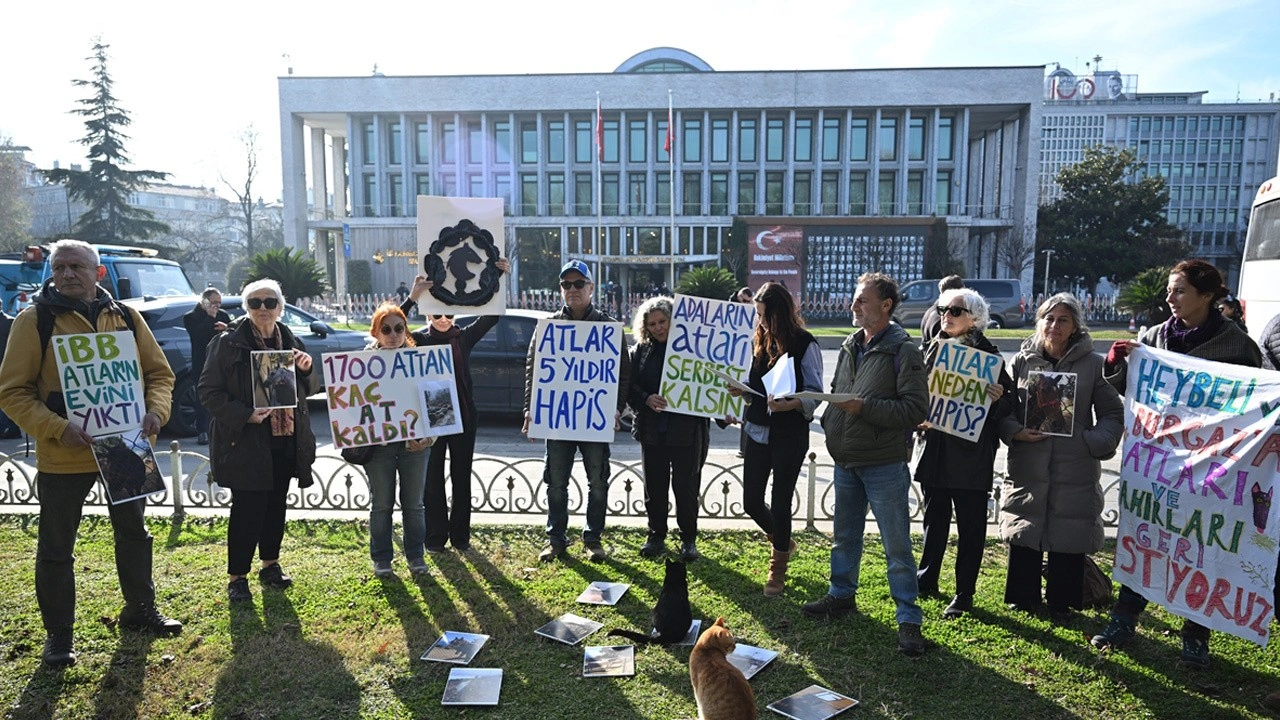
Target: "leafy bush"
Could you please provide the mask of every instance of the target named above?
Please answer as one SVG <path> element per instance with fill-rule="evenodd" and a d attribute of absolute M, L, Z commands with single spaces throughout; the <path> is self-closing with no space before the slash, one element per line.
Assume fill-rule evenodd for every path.
<path fill-rule="evenodd" d="M 1171 268 L 1165 267 L 1154 267 L 1141 272 L 1123 286 L 1117 298 L 1117 306 L 1133 315 L 1141 322 L 1148 325 L 1162 323 L 1170 317 L 1171 313 L 1165 302 L 1167 291 L 1167 284 Z"/>
<path fill-rule="evenodd" d="M 275 248 L 255 254 L 250 260 L 244 278 L 246 282 L 266 278 L 274 279 L 279 282 L 287 300 L 293 302 L 301 298 L 309 298 L 321 295 L 327 290 L 326 278 L 314 259 L 299 250 L 290 250 L 286 248 Z"/>
<path fill-rule="evenodd" d="M 676 288 L 676 293 L 720 300 L 728 299 L 739 287 L 738 282 L 734 275 L 726 269 L 715 267 L 703 267 L 690 270 L 681 276 Z"/>
<path fill-rule="evenodd" d="M 240 290 L 246 283 L 246 275 L 250 260 L 248 257 L 240 257 L 233 262 L 227 269 L 224 287 L 228 294 L 238 294 Z"/>

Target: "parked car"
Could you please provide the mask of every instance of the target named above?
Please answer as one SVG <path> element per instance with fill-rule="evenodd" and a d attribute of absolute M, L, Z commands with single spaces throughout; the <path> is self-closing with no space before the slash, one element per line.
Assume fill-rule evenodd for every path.
<path fill-rule="evenodd" d="M 976 291 L 990 303 L 990 327 L 1019 328 L 1025 325 L 1024 311 L 1022 307 L 1022 293 L 1020 281 L 1016 279 L 964 279 L 965 286 Z M 937 279 L 925 279 L 908 283 L 901 288 L 902 301 L 894 312 L 894 319 L 905 328 L 918 328 L 925 310 L 936 304 L 939 296 Z"/>
<path fill-rule="evenodd" d="M 198 400 L 196 392 L 199 369 L 190 368 L 191 351 L 190 340 L 182 320 L 183 315 L 195 307 L 199 300 L 199 295 L 164 297 L 151 300 L 130 299 L 125 301 L 140 312 L 155 336 L 175 374 L 174 400 L 166 430 L 178 436 L 191 436 L 196 434 L 194 408 Z M 323 379 L 322 353 L 361 350 L 370 336 L 363 332 L 334 329 L 322 320 L 291 304 L 286 304 L 281 319 L 305 345 Z M 244 315 L 239 296 L 223 295 L 222 307 L 233 319 Z"/>
<path fill-rule="evenodd" d="M 526 355 L 538 320 L 549 317 L 552 313 L 534 310 L 508 309 L 496 325 L 477 344 L 472 351 L 470 364 L 474 398 L 478 412 L 507 416 L 521 416 L 523 412 L 523 399 Z M 460 315 L 454 320 L 459 327 L 464 327 L 475 321 L 478 316 Z"/>

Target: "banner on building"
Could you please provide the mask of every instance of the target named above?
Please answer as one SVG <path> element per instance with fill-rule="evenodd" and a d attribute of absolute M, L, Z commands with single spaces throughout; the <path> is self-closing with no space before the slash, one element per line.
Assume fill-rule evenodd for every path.
<path fill-rule="evenodd" d="M 459 433 L 461 428 L 452 352 L 449 345 L 397 349 L 323 354 L 329 420 L 334 446 L 339 449 Z"/>
<path fill-rule="evenodd" d="M 1140 345 L 1129 358 L 1125 404 L 1125 428 L 1120 475 L 1120 510 L 1114 578 L 1168 611 L 1208 627 L 1266 645 L 1273 613 L 1273 583 L 1277 559 L 1278 518 L 1271 500 L 1280 470 L 1280 373 L 1218 363 Z"/>
<path fill-rule="evenodd" d="M 992 399 L 987 390 L 989 385 L 998 384 L 1003 361 L 1001 355 L 985 352 L 953 340 L 938 341 L 938 353 L 928 379 L 930 396 L 928 422 L 933 429 L 971 441 L 976 442 L 988 417 Z"/>
<path fill-rule="evenodd" d="M 789 290 L 797 304 L 801 301 L 804 282 L 804 229 L 799 226 L 772 225 L 768 226 L 749 226 L 747 241 L 748 267 L 748 285 L 755 290 L 768 281 L 779 283 Z"/>
<path fill-rule="evenodd" d="M 756 312 L 753 303 L 738 303 L 676 294 L 662 373 L 659 393 L 668 403 L 667 412 L 719 419 L 729 416 L 741 419 L 743 400 L 730 395 L 721 380 L 711 371 L 719 371 L 745 383 L 751 365 L 752 343 Z"/>
<path fill-rule="evenodd" d="M 505 245 L 505 228 L 502 198 L 472 198 L 417 196 L 417 251 L 422 260 L 418 271 L 433 284 L 431 290 L 415 298 L 419 311 L 425 314 L 461 314 L 496 315 L 505 313 L 508 278 L 497 268 L 497 261 L 502 258 Z"/>
<path fill-rule="evenodd" d="M 626 344 L 621 323 L 592 322 L 542 319 L 538 322 L 532 340 L 534 352 L 533 380 L 529 410 L 530 420 L 528 434 L 529 438 L 602 442 L 613 442 L 618 399 L 620 364 Z"/>
<path fill-rule="evenodd" d="M 136 343 L 132 331 L 53 335 L 52 340 L 68 420 L 93 438 L 140 428 L 146 411 L 145 398 Z"/>

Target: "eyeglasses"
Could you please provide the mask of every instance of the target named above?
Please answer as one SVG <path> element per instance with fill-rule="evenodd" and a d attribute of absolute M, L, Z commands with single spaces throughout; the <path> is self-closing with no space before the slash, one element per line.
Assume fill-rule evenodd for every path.
<path fill-rule="evenodd" d="M 430 316 L 432 320 L 446 319 L 450 320 L 454 320 L 454 315 L 438 315 L 434 314 Z"/>
<path fill-rule="evenodd" d="M 936 309 L 940 316 L 948 314 L 957 318 L 970 311 L 966 308 L 958 306 L 937 306 Z"/>
<path fill-rule="evenodd" d="M 393 326 L 382 325 L 380 329 L 382 334 L 386 335 L 395 334 L 400 334 L 405 332 L 406 326 L 402 324 Z"/>
<path fill-rule="evenodd" d="M 249 298 L 246 302 L 247 306 L 254 311 L 264 307 L 269 310 L 273 310 L 279 307 L 280 302 L 277 298 L 271 297 L 266 298 Z"/>
<path fill-rule="evenodd" d="M 559 283 L 561 288 L 565 290 L 574 289 L 582 289 L 589 283 L 583 279 L 579 279 L 577 280 L 563 280 Z"/>

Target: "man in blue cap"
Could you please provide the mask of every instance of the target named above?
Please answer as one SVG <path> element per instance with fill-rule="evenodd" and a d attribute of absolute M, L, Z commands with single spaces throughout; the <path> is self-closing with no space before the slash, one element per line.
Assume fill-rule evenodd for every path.
<path fill-rule="evenodd" d="M 600 540 L 606 517 L 609 472 L 610 448 L 609 443 L 547 439 L 543 481 L 546 485 L 548 510 L 547 529 L 548 542 L 540 554 L 539 561 L 548 562 L 563 555 L 568 542 L 566 531 L 568 522 L 568 483 L 575 454 L 580 451 L 588 482 L 586 521 L 583 536 L 585 550 L 591 560 L 600 562 L 608 556 Z M 580 260 L 571 260 L 562 267 L 559 284 L 564 307 L 550 319 L 598 322 L 617 322 L 614 318 L 594 307 L 592 301 L 595 286 L 588 265 Z M 531 417 L 530 411 L 533 385 L 534 345 L 531 342 L 527 356 L 524 396 L 524 433 L 528 433 Z M 615 426 L 624 406 L 629 379 L 629 365 L 627 353 L 623 347 L 620 358 Z"/>

